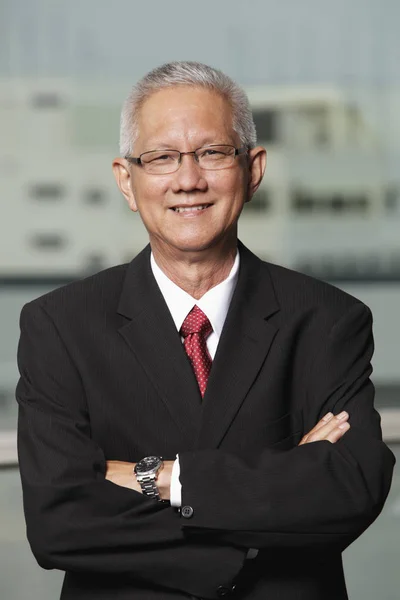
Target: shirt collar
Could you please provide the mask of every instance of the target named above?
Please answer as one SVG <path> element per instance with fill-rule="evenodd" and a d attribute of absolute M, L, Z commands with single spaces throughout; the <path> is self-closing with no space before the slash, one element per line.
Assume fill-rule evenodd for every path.
<path fill-rule="evenodd" d="M 228 277 L 223 281 L 209 290 L 198 300 L 195 299 L 169 279 L 157 264 L 152 253 L 150 259 L 151 269 L 166 303 L 169 309 L 177 330 L 179 331 L 187 315 L 195 304 L 205 313 L 209 320 L 215 333 L 220 337 L 237 281 L 240 261 L 239 251 L 237 251 L 234 263 Z"/>

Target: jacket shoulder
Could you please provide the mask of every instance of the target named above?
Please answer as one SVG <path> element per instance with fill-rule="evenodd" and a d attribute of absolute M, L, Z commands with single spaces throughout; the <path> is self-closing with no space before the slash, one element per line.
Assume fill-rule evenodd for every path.
<path fill-rule="evenodd" d="M 70 283 L 53 290 L 29 302 L 26 306 L 36 307 L 40 307 L 53 314 L 60 312 L 79 310 L 83 307 L 95 310 L 101 307 L 117 307 L 118 302 L 129 263 L 119 265 L 106 269 L 95 274 Z"/>
<path fill-rule="evenodd" d="M 326 309 L 338 315 L 342 314 L 356 304 L 363 304 L 362 301 L 341 289 L 329 283 L 279 265 L 263 262 L 264 266 L 268 270 L 277 299 L 280 305 L 288 308 L 297 309 L 301 307 L 306 308 L 313 308 Z"/>

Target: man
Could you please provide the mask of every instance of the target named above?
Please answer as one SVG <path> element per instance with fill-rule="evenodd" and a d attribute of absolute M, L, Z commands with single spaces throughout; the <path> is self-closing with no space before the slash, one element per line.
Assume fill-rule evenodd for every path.
<path fill-rule="evenodd" d="M 149 234 L 150 245 L 132 261 L 59 289 L 25 306 L 21 316 L 19 404 L 19 451 L 28 537 L 40 566 L 66 570 L 62 599 L 110 599 L 211 598 L 339 600 L 347 598 L 340 554 L 377 517 L 388 494 L 394 459 L 382 441 L 378 416 L 373 407 L 370 361 L 373 349 L 370 311 L 361 302 L 330 286 L 277 266 L 264 263 L 237 241 L 237 222 L 243 207 L 258 188 L 265 170 L 265 150 L 256 145 L 255 130 L 247 100 L 241 89 L 222 73 L 199 63 L 172 63 L 147 74 L 124 104 L 121 122 L 121 156 L 112 163 L 117 182 L 132 211 L 138 211 Z"/>

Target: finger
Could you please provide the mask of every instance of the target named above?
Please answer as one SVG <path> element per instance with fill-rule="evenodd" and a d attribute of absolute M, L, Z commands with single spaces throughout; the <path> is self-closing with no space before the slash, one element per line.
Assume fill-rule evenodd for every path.
<path fill-rule="evenodd" d="M 307 434 L 305 434 L 299 444 L 300 445 L 306 443 L 309 438 L 310 434 L 311 435 L 320 429 L 328 423 L 333 417 L 333 413 L 327 413 Z"/>
<path fill-rule="evenodd" d="M 329 412 L 323 417 L 309 433 L 315 432 L 324 426 L 334 417 L 333 413 Z"/>
<path fill-rule="evenodd" d="M 335 423 L 328 429 L 322 429 L 308 436 L 303 443 L 310 443 L 320 441 L 330 441 L 334 443 L 340 439 L 345 432 L 350 428 L 350 424 L 346 421 L 341 423 L 339 422 Z"/>
<path fill-rule="evenodd" d="M 328 439 L 328 436 L 340 426 L 338 425 L 345 423 L 349 417 L 349 414 L 345 411 L 336 416 L 333 416 L 329 418 L 328 415 L 324 418 L 328 417 L 328 420 L 327 421 L 323 419 L 308 433 L 303 437 L 299 445 L 306 443 Z"/>
<path fill-rule="evenodd" d="M 348 413 L 336 416 L 330 420 L 327 424 L 315 431 L 309 434 L 307 441 L 321 441 L 327 439 L 330 434 L 334 431 L 342 424 L 347 421 L 348 417 Z"/>
<path fill-rule="evenodd" d="M 334 417 L 333 413 L 329 412 L 306 434 L 305 435 L 303 439 L 307 438 L 314 433 L 319 430 L 332 420 L 333 416 Z"/>
<path fill-rule="evenodd" d="M 299 446 L 302 445 L 319 441 L 329 441 L 332 443 L 336 443 L 350 428 L 350 424 L 347 422 L 345 422 L 332 429 L 324 436 L 316 434 L 309 436 L 304 437 L 299 444 Z"/>
<path fill-rule="evenodd" d="M 339 421 L 344 421 L 348 419 L 349 415 L 346 411 L 342 411 L 341 413 L 335 416 L 330 412 L 325 415 L 309 433 L 316 431 L 317 431 L 323 427 L 328 423 L 330 423 L 333 427 L 334 421 L 331 419 L 335 419 Z"/>
<path fill-rule="evenodd" d="M 345 422 L 340 424 L 326 436 L 326 440 L 331 442 L 332 443 L 336 443 L 350 428 L 350 424 L 347 422 Z"/>
<path fill-rule="evenodd" d="M 299 445 L 306 443 L 313 434 L 321 429 L 325 426 L 331 421 L 334 416 L 333 413 L 329 412 L 317 423 L 317 425 L 312 428 L 308 433 L 304 435 Z"/>

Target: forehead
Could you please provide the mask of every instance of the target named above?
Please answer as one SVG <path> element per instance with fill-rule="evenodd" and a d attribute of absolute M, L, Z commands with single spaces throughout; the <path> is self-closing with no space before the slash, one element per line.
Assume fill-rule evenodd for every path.
<path fill-rule="evenodd" d="M 135 145 L 140 149 L 151 146 L 181 144 L 185 142 L 199 145 L 216 142 L 237 143 L 237 134 L 233 131 L 232 122 L 232 112 L 230 104 L 222 95 L 206 89 L 189 86 L 177 86 L 159 91 L 151 95 L 143 104 L 139 112 L 138 121 L 138 130 L 139 136 Z"/>

